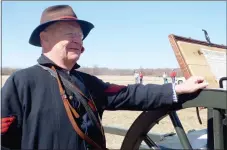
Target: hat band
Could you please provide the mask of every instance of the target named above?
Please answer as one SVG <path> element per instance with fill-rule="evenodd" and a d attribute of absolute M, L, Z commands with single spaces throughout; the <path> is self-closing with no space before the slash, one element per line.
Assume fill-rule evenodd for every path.
<path fill-rule="evenodd" d="M 69 20 L 74 19 L 72 20 L 77 20 L 77 18 L 72 16 L 61 16 L 63 17 L 59 17 L 52 20 Z"/>

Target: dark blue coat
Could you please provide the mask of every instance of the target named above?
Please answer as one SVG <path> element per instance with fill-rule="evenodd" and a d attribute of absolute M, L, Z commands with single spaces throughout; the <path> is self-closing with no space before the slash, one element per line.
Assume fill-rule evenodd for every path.
<path fill-rule="evenodd" d="M 2 89 L 2 99 L 1 112 L 2 123 L 8 119 L 7 126 L 2 127 L 2 131 L 1 135 L 2 141 L 2 147 L 14 149 L 85 149 L 89 145 L 84 141 L 82 140 L 74 130 L 68 118 L 60 96 L 58 85 L 55 78 L 48 72 L 36 65 L 20 70 L 12 74 L 7 80 Z M 135 84 L 124 86 L 106 83 L 96 77 L 76 70 L 79 66 L 75 65 L 72 71 L 68 72 L 65 70 L 56 66 L 53 62 L 43 55 L 41 56 L 38 60 L 39 63 L 46 66 L 55 65 L 59 73 L 78 85 L 82 92 L 86 94 L 87 96 L 89 91 L 101 116 L 104 110 L 150 110 L 166 106 L 171 106 L 173 102 L 173 93 L 172 84 L 157 85 L 153 84 L 143 85 L 139 84 Z M 99 143 L 101 141 L 101 137 L 96 128 L 91 123 L 86 113 L 70 91 L 67 91 L 67 95 L 71 95 L 72 99 L 70 102 L 76 110 L 80 111 L 83 116 L 79 123 L 83 131 L 89 134 L 90 137 Z"/>

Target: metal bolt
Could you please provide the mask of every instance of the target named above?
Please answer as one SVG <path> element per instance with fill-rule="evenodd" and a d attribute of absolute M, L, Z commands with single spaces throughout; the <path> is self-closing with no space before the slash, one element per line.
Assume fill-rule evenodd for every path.
<path fill-rule="evenodd" d="M 70 94 L 69 99 L 72 100 L 73 98 L 72 94 L 71 96 Z"/>

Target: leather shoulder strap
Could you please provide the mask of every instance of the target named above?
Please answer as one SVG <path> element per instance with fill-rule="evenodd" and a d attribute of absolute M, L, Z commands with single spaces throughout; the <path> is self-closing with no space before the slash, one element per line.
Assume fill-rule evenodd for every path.
<path fill-rule="evenodd" d="M 94 125 L 97 126 L 97 127 L 103 135 L 104 137 L 104 131 L 101 124 L 101 121 L 97 119 L 93 111 L 97 111 L 94 103 L 84 95 L 81 91 L 77 86 L 73 84 L 62 76 L 57 74 L 56 70 L 53 70 L 48 67 L 37 64 L 41 67 L 49 72 L 53 76 L 57 79 L 59 75 L 59 77 L 61 80 L 64 86 L 72 92 L 74 93 L 78 101 L 83 105 L 85 109 L 88 114 L 88 116 Z"/>
<path fill-rule="evenodd" d="M 85 134 L 83 132 L 79 127 L 77 123 L 73 117 L 78 118 L 80 117 L 78 113 L 76 111 L 70 104 L 65 93 L 65 91 L 61 83 L 60 76 L 57 72 L 55 68 L 53 66 L 50 70 L 50 68 L 37 64 L 41 67 L 49 72 L 50 72 L 50 74 L 56 78 L 58 83 L 59 89 L 63 102 L 65 108 L 70 121 L 74 129 L 82 139 L 89 143 L 91 145 L 100 150 L 106 150 L 105 145 L 105 143 L 102 147 L 102 145 L 99 145 L 95 142 L 89 137 Z M 89 106 L 85 101 L 79 101 L 85 106 L 90 108 L 89 110 L 92 111 L 90 107 Z M 98 128 L 102 131 L 102 135 L 104 131 L 104 130 L 99 128 L 102 128 L 100 127 Z M 63 79 L 63 84 L 64 82 L 67 79 Z M 72 85 L 67 84 L 67 87 Z M 76 91 L 72 91 L 73 93 Z M 93 111 L 92 113 L 94 115 Z M 87 110 L 86 107 L 85 109 Z M 96 116 L 91 116 L 94 117 Z M 97 126 L 97 121 L 96 124 Z"/>

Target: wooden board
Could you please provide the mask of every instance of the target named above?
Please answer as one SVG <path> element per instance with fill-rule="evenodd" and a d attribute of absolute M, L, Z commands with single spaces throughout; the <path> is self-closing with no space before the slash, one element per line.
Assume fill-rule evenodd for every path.
<path fill-rule="evenodd" d="M 227 47 L 223 45 L 211 44 L 210 45 L 206 42 L 184 37 L 178 36 L 172 34 L 168 36 L 175 55 L 181 69 L 186 79 L 193 75 L 197 76 L 201 76 L 205 77 L 205 78 L 209 84 L 208 88 L 218 88 L 219 86 L 219 81 L 220 77 L 225 77 L 227 76 L 226 71 L 226 57 Z"/>

